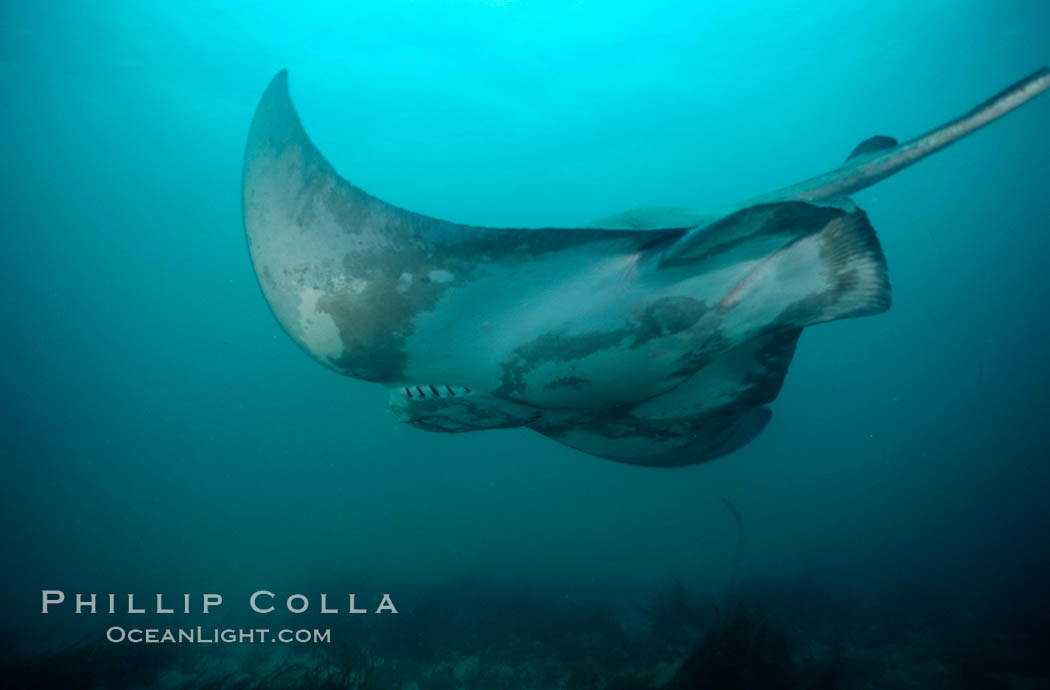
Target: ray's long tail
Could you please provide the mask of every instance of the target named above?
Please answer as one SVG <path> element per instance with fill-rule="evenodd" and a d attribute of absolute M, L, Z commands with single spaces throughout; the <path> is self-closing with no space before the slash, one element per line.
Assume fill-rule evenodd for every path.
<path fill-rule="evenodd" d="M 935 153 L 1006 114 L 1050 88 L 1050 70 L 1046 66 L 1013 84 L 959 117 L 948 122 L 927 133 L 900 144 L 890 137 L 878 136 L 865 141 L 847 160 L 846 164 L 830 172 L 763 196 L 756 201 L 796 199 L 817 202 L 849 195 L 872 185 Z"/>

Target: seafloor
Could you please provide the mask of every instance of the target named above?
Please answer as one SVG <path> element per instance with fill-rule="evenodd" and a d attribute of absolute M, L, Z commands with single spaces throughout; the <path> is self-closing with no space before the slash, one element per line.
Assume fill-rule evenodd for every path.
<path fill-rule="evenodd" d="M 640 598 L 627 593 L 610 604 L 576 600 L 569 596 L 534 596 L 527 587 L 465 579 L 414 592 L 397 616 L 327 616 L 303 614 L 267 625 L 332 628 L 332 643 L 315 645 L 120 645 L 100 643 L 100 631 L 80 643 L 52 645 L 53 651 L 27 654 L 19 648 L 41 649 L 22 635 L 9 634 L 2 673 L 5 688 L 209 688 L 213 689 L 326 688 L 449 690 L 698 688 L 741 689 L 1037 689 L 1050 687 L 1050 604 L 1014 600 L 1009 591 L 975 596 L 958 587 L 920 587 L 864 592 L 861 587 L 835 588 L 802 576 L 786 581 L 744 583 L 733 593 L 703 594 L 678 584 Z"/>

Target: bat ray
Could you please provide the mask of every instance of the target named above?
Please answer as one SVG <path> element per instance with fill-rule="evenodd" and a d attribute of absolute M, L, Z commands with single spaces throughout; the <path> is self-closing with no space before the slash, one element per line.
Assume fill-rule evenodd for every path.
<path fill-rule="evenodd" d="M 767 424 L 802 330 L 812 324 L 882 313 L 891 306 L 886 260 L 867 217 L 847 196 L 895 173 L 998 118 L 1050 87 L 1050 70 L 1044 67 L 954 120 L 904 143 L 879 135 L 859 143 L 843 165 L 823 175 L 714 212 L 662 207 L 629 211 L 582 228 L 489 228 L 457 224 L 410 212 L 381 201 L 341 178 L 310 142 L 291 103 L 285 70 L 276 75 L 261 99 L 247 138 L 243 179 L 244 218 L 252 261 L 265 297 L 283 328 L 311 357 L 337 373 L 385 385 L 395 417 L 424 430 L 454 432 L 526 426 L 580 451 L 611 460 L 653 466 L 685 465 L 720 457 L 751 441 Z"/>

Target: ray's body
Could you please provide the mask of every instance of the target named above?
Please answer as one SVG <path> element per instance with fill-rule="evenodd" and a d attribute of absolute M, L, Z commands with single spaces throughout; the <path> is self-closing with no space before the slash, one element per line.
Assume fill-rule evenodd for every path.
<path fill-rule="evenodd" d="M 394 415 L 420 428 L 448 432 L 526 426 L 584 452 L 618 461 L 661 466 L 688 464 L 724 455 L 749 441 L 765 426 L 803 328 L 826 321 L 881 313 L 891 305 L 885 258 L 867 217 L 847 196 L 888 177 L 997 118 L 1050 87 L 1050 73 L 1044 68 L 947 124 L 903 144 L 882 135 L 863 141 L 838 170 L 718 211 L 666 208 L 640 209 L 604 219 L 586 228 L 491 228 L 459 225 L 409 212 L 376 199 L 340 177 L 309 141 L 289 98 L 286 72 L 278 73 L 261 100 L 249 134 L 244 169 L 244 216 L 253 263 L 265 296 L 283 327 L 308 354 L 336 372 L 385 385 Z"/>

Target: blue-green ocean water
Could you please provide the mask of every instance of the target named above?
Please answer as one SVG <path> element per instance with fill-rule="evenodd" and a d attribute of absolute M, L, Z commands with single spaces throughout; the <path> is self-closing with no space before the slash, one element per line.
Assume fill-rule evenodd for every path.
<path fill-rule="evenodd" d="M 258 97 L 279 68 L 290 69 L 292 97 L 314 142 L 344 176 L 371 193 L 405 208 L 454 221 L 499 226 L 574 225 L 639 205 L 715 206 L 752 196 L 835 167 L 859 141 L 877 133 L 906 139 L 945 122 L 1050 60 L 1050 3 L 1030 1 L 816 2 L 741 2 L 5 3 L 0 12 L 0 190 L 3 248 L 0 254 L 0 433 L 4 478 L 0 488 L 4 627 L 38 624 L 39 590 L 132 591 L 317 590 L 351 591 L 366 579 L 380 589 L 471 576 L 574 600 L 591 594 L 623 602 L 670 581 L 724 589 L 733 565 L 737 533 L 722 496 L 738 505 L 747 526 L 741 578 L 817 577 L 823 585 L 884 591 L 958 589 L 970 597 L 1045 598 L 1050 530 L 1048 443 L 1050 244 L 1050 96 L 1044 96 L 934 157 L 854 197 L 870 215 L 888 257 L 895 304 L 887 314 L 807 329 L 767 430 L 752 445 L 713 463 L 667 471 L 632 467 L 588 457 L 524 429 L 441 436 L 402 426 L 388 413 L 384 388 L 334 375 L 302 355 L 268 310 L 250 266 L 241 217 L 240 176 L 245 137 Z"/>

